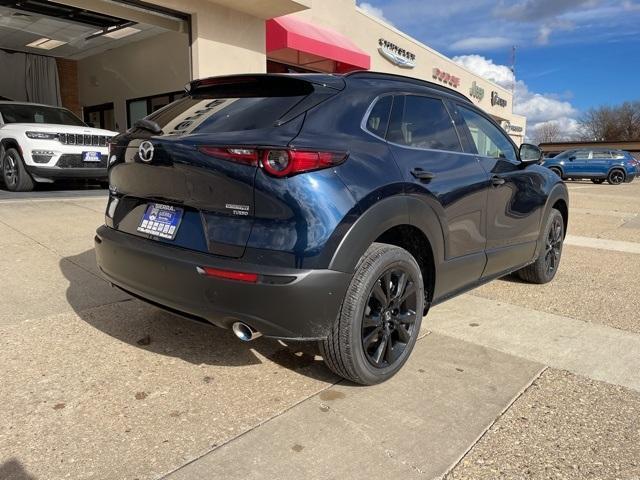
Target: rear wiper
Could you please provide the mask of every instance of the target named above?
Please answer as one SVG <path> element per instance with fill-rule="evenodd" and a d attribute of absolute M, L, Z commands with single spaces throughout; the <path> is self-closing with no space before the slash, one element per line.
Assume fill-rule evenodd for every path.
<path fill-rule="evenodd" d="M 146 119 L 142 119 L 138 120 L 134 123 L 134 128 L 140 129 L 148 131 L 153 134 L 158 135 L 164 134 L 161 128 L 156 122 Z"/>

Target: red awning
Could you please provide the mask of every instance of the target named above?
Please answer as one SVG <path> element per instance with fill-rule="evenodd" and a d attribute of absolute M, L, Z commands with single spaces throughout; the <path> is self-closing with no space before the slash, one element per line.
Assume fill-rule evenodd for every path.
<path fill-rule="evenodd" d="M 347 37 L 331 29 L 316 26 L 291 16 L 284 16 L 271 19 L 266 21 L 266 50 L 269 57 L 289 63 L 295 60 L 295 64 L 312 68 L 328 61 L 335 62 L 335 71 L 341 73 L 356 70 L 370 69 L 370 56 L 359 48 Z"/>

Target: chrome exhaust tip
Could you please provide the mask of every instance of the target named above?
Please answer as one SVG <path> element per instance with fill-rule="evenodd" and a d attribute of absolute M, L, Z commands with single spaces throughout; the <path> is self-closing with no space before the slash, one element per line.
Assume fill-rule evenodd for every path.
<path fill-rule="evenodd" d="M 235 322 L 232 326 L 232 331 L 241 341 L 248 342 L 259 338 L 262 334 L 248 325 L 244 323 L 240 322 Z"/>

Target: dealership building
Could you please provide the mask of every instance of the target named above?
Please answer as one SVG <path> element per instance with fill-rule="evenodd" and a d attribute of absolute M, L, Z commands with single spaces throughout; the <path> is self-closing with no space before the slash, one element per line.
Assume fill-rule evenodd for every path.
<path fill-rule="evenodd" d="M 318 71 L 340 73 L 366 69 L 411 76 L 447 86 L 465 95 L 497 120 L 519 145 L 524 139 L 526 118 L 513 113 L 513 92 L 477 76 L 446 57 L 358 7 L 353 0 L 98 0 L 61 0 L 54 2 L 42 0 L 2 0 L 0 4 L 0 69 L 0 96 L 9 99 L 63 105 L 96 126 L 123 131 L 134 122 L 184 94 L 183 86 L 193 79 L 234 73 Z"/>

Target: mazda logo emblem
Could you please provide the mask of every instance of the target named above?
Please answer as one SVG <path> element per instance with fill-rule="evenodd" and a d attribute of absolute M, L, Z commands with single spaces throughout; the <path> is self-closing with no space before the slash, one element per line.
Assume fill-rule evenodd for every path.
<path fill-rule="evenodd" d="M 139 149 L 139 156 L 141 160 L 148 163 L 152 161 L 154 154 L 154 147 L 152 143 L 148 141 L 145 141 L 140 144 Z"/>

